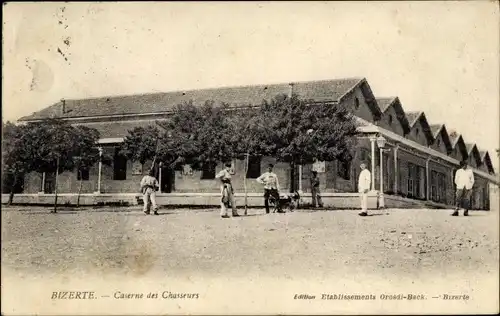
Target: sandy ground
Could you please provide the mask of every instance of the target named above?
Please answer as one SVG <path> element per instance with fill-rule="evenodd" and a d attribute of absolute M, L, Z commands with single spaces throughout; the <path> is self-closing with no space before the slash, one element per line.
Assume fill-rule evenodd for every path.
<path fill-rule="evenodd" d="M 450 217 L 450 210 L 386 210 L 372 212 L 373 216 L 359 217 L 356 211 L 300 211 L 284 214 L 266 214 L 260 209 L 251 209 L 248 216 L 221 220 L 217 210 L 160 210 L 160 216 L 146 216 L 137 208 L 62 210 L 57 214 L 49 214 L 48 209 L 11 207 L 2 210 L 2 268 L 12 278 L 26 278 L 31 275 L 86 276 L 100 276 L 117 275 L 138 277 L 156 275 L 166 277 L 257 279 L 261 278 L 289 280 L 307 279 L 322 280 L 340 277 L 361 282 L 371 276 L 392 281 L 430 279 L 439 280 L 440 284 L 452 283 L 457 280 L 471 282 L 481 276 L 482 280 L 498 280 L 499 249 L 498 212 L 473 211 L 469 217 Z"/>

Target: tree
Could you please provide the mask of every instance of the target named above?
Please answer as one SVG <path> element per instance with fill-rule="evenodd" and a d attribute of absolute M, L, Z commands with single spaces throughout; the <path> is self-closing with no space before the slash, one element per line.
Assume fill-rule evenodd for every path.
<path fill-rule="evenodd" d="M 129 159 L 143 164 L 147 161 L 153 161 L 151 168 L 156 170 L 154 174 L 158 177 L 159 163 L 173 170 L 178 169 L 184 165 L 189 165 L 196 170 L 201 170 L 204 164 L 212 164 L 229 160 L 234 156 L 235 149 L 231 140 L 235 131 L 228 117 L 228 106 L 224 104 L 217 107 L 213 101 L 208 101 L 198 107 L 191 101 L 179 104 L 175 107 L 171 116 L 166 121 L 156 122 L 156 126 L 138 127 L 128 131 L 121 148 L 121 152 Z"/>
<path fill-rule="evenodd" d="M 49 173 L 55 173 L 55 190 L 54 212 L 57 212 L 58 186 L 58 174 L 65 171 L 72 171 L 78 164 L 82 167 L 87 167 L 96 161 L 96 149 L 99 133 L 94 129 L 83 127 L 75 127 L 60 119 L 48 119 L 43 121 L 28 123 L 26 127 L 24 143 L 29 150 L 27 154 L 29 158 L 29 170 L 33 171 Z"/>
<path fill-rule="evenodd" d="M 158 155 L 162 162 L 173 168 L 177 168 L 185 164 L 189 164 L 193 169 L 200 170 L 204 164 L 211 163 L 224 162 L 233 157 L 234 150 L 233 145 L 230 140 L 234 131 L 227 117 L 227 105 L 218 106 L 212 101 L 207 101 L 201 106 L 196 106 L 191 102 L 179 104 L 175 109 L 171 117 L 163 124 L 164 132 L 160 138 L 158 150 Z"/>
<path fill-rule="evenodd" d="M 249 156 L 253 155 L 257 156 L 270 151 L 268 147 L 266 128 L 267 128 L 265 121 L 262 121 L 258 111 L 250 106 L 244 107 L 230 112 L 227 116 L 229 119 L 230 128 L 228 134 L 230 137 L 229 141 L 231 145 L 233 156 L 244 161 L 244 176 L 243 180 L 244 190 L 244 195 L 245 215 L 247 215 L 248 200 L 248 196 L 246 178 L 246 173 L 248 172 Z"/>
<path fill-rule="evenodd" d="M 84 126 L 76 126 L 75 129 L 76 138 L 74 139 L 76 146 L 73 158 L 74 164 L 77 169 L 79 181 L 79 186 L 76 207 L 79 207 L 83 181 L 83 171 L 88 170 L 96 163 L 100 160 L 107 165 L 111 159 L 106 155 L 101 155 L 99 148 L 96 145 L 98 142 L 100 136 L 98 131 Z"/>
<path fill-rule="evenodd" d="M 29 150 L 24 142 L 25 127 L 16 125 L 10 122 L 4 123 L 2 121 L 2 175 L 3 181 L 2 185 L 7 187 L 9 190 L 9 196 L 8 205 L 11 205 L 13 201 L 15 191 L 21 177 L 23 177 L 25 173 L 29 171 L 29 163 L 27 153 Z"/>
<path fill-rule="evenodd" d="M 157 155 L 161 133 L 156 126 L 148 126 L 146 127 L 138 127 L 128 131 L 128 134 L 123 141 L 121 148 L 121 153 L 125 155 L 130 161 L 139 161 L 143 166 L 147 160 L 154 160 L 151 169 L 153 169 Z"/>

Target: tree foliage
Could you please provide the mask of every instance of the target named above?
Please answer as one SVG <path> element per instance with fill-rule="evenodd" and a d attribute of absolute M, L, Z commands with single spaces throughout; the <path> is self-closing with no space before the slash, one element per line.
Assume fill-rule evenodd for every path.
<path fill-rule="evenodd" d="M 239 150 L 275 157 L 279 161 L 298 164 L 310 163 L 316 159 L 327 161 L 337 159 L 348 160 L 352 159 L 352 149 L 355 145 L 356 125 L 352 114 L 343 106 L 324 103 L 315 103 L 310 100 L 304 100 L 297 96 L 278 95 L 269 102 L 264 101 L 260 107 L 253 112 L 247 111 L 236 115 L 241 117 L 236 120 L 239 127 L 235 137 L 240 144 Z"/>
<path fill-rule="evenodd" d="M 121 153 L 125 155 L 128 159 L 133 161 L 137 161 L 143 164 L 148 160 L 153 160 L 156 155 L 159 141 L 161 134 L 157 127 L 153 126 L 149 126 L 145 127 L 138 127 L 133 129 L 129 131 L 122 144 Z"/>
<path fill-rule="evenodd" d="M 181 104 L 176 107 L 170 119 L 164 124 L 165 132 L 161 138 L 158 154 L 162 161 L 171 165 L 175 168 L 185 164 L 189 164 L 195 169 L 200 169 L 204 163 L 217 162 L 228 160 L 232 157 L 235 150 L 230 139 L 235 132 L 233 127 L 228 118 L 227 105 L 217 106 L 212 101 L 208 101 L 203 105 L 198 107 L 191 102 Z"/>
<path fill-rule="evenodd" d="M 19 126 L 10 122 L 2 123 L 2 192 L 10 192 L 8 204 L 12 203 L 12 201 L 17 185 L 21 183 L 21 177 L 23 177 L 25 173 L 29 171 L 29 159 L 24 141 L 25 128 L 23 126 Z"/>
<path fill-rule="evenodd" d="M 98 131 L 84 126 L 73 126 L 64 121 L 56 119 L 49 119 L 39 122 L 32 122 L 25 125 L 16 125 L 9 123 L 3 124 L 2 155 L 2 163 L 3 171 L 9 172 L 17 175 L 21 173 L 40 172 L 55 173 L 58 165 L 60 173 L 64 171 L 72 171 L 76 167 L 89 168 L 99 160 L 99 152 L 97 148 L 97 144 L 99 137 Z"/>
<path fill-rule="evenodd" d="M 73 149 L 72 157 L 73 163 L 77 168 L 88 169 L 98 162 L 101 158 L 103 163 L 110 164 L 111 157 L 103 153 L 100 159 L 100 153 L 97 144 L 100 137 L 99 133 L 97 130 L 83 126 L 75 126 L 72 132 L 76 135 L 73 141 L 76 146 Z"/>
<path fill-rule="evenodd" d="M 26 129 L 22 126 L 18 126 L 10 122 L 2 123 L 2 172 L 9 173 L 25 172 L 28 168 L 28 158 L 26 148 L 23 144 L 25 140 L 24 134 Z"/>

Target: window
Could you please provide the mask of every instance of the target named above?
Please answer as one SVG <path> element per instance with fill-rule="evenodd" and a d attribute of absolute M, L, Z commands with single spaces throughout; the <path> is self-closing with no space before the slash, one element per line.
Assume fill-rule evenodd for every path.
<path fill-rule="evenodd" d="M 392 191 L 394 184 L 394 179 L 392 175 L 392 165 L 390 157 L 388 154 L 384 153 L 383 156 L 383 173 L 384 173 L 383 177 L 384 192 Z"/>
<path fill-rule="evenodd" d="M 216 163 L 214 162 L 204 162 L 202 168 L 202 172 L 201 179 L 215 179 L 216 171 Z"/>
<path fill-rule="evenodd" d="M 371 157 L 370 152 L 369 150 L 365 148 L 361 148 L 360 151 L 360 163 L 364 163 L 368 165 L 367 166 L 368 168 L 371 161 Z"/>
<path fill-rule="evenodd" d="M 416 129 L 415 132 L 416 130 L 415 134 L 418 135 L 419 135 L 419 130 L 417 127 Z"/>
<path fill-rule="evenodd" d="M 143 174 L 143 170 L 144 168 L 143 164 L 137 161 L 132 164 L 132 174 L 135 175 L 141 175 Z"/>
<path fill-rule="evenodd" d="M 407 193 L 408 197 L 413 197 L 413 180 L 412 178 L 408 178 L 408 182 Z"/>
<path fill-rule="evenodd" d="M 389 115 L 388 118 L 389 125 L 391 125 L 393 120 L 392 115 Z"/>
<path fill-rule="evenodd" d="M 410 163 L 408 163 L 408 197 L 419 198 L 425 198 L 425 186 L 423 185 L 425 181 L 424 174 L 425 171 L 423 167 Z"/>
<path fill-rule="evenodd" d="M 439 202 L 445 203 L 447 202 L 446 185 L 446 178 L 445 174 L 441 173 L 438 173 L 438 190 L 439 194 L 438 199 Z"/>
<path fill-rule="evenodd" d="M 113 163 L 113 180 L 126 180 L 127 166 L 127 158 L 119 153 L 120 149 L 115 147 L 115 151 Z"/>
<path fill-rule="evenodd" d="M 437 202 L 439 202 L 438 183 L 438 173 L 435 171 L 431 171 L 431 200 Z"/>
<path fill-rule="evenodd" d="M 350 172 L 351 162 L 349 161 L 345 161 L 339 160 L 337 164 L 337 175 L 346 180 L 350 180 Z"/>
<path fill-rule="evenodd" d="M 80 180 L 84 181 L 88 181 L 89 179 L 89 170 L 90 169 L 81 167 L 77 171 L 77 180 L 80 181 Z"/>
<path fill-rule="evenodd" d="M 261 172 L 261 157 L 259 156 L 249 156 L 247 173 L 246 174 L 246 178 L 253 179 L 255 179 L 259 177 Z"/>
<path fill-rule="evenodd" d="M 355 101 L 355 108 L 358 109 L 360 105 L 360 102 L 358 98 L 356 96 Z"/>
<path fill-rule="evenodd" d="M 437 139 L 437 145 L 440 146 L 440 139 Z"/>

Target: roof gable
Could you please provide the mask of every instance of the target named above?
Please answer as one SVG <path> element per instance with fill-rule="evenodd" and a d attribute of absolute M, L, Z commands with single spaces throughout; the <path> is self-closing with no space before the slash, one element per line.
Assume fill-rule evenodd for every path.
<path fill-rule="evenodd" d="M 392 107 L 396 113 L 398 121 L 399 121 L 402 127 L 405 134 L 407 134 L 410 132 L 411 128 L 403 108 L 400 101 L 399 97 L 392 97 L 388 98 L 378 98 L 377 101 L 378 104 L 382 113 L 383 113 L 387 112 L 390 107 Z"/>
<path fill-rule="evenodd" d="M 391 98 L 378 98 L 376 99 L 380 109 L 382 113 L 386 112 L 389 107 L 395 99 L 394 97 L 389 97 Z"/>
<path fill-rule="evenodd" d="M 434 137 L 430 127 L 425 116 L 425 112 L 419 111 L 421 112 L 407 112 L 406 115 L 412 130 L 415 126 L 418 121 L 421 125 L 427 140 L 427 144 L 429 145 L 433 143 L 434 141 Z"/>
<path fill-rule="evenodd" d="M 480 151 L 480 153 L 482 164 L 486 165 L 487 168 L 489 173 L 494 173 L 494 169 L 492 163 L 489 153 L 486 151 Z"/>
<path fill-rule="evenodd" d="M 447 151 L 448 155 L 453 149 L 453 147 L 445 125 L 443 124 L 436 124 L 430 126 L 431 131 L 435 140 L 441 135 L 441 138 L 445 144 Z"/>
<path fill-rule="evenodd" d="M 452 131 L 449 135 L 451 142 L 453 150 L 457 147 L 460 151 L 463 159 L 467 159 L 468 157 L 468 152 L 464 141 L 462 135 L 461 135 L 454 131 Z"/>
<path fill-rule="evenodd" d="M 464 144 L 466 145 L 468 157 L 474 156 L 476 162 L 476 166 L 480 166 L 482 162 L 481 157 L 481 156 L 477 147 L 475 144 L 468 143 Z"/>
<path fill-rule="evenodd" d="M 423 112 L 419 111 L 407 111 L 406 114 L 407 119 L 409 123 L 410 127 L 413 127 L 418 120 L 420 116 Z"/>
<path fill-rule="evenodd" d="M 292 85 L 287 83 L 276 84 L 217 88 L 173 92 L 104 97 L 62 101 L 26 117 L 21 118 L 20 121 L 33 120 L 56 116 L 66 118 L 116 115 L 158 113 L 170 112 L 176 106 L 184 102 L 192 101 L 196 104 L 203 104 L 207 99 L 219 103 L 226 103 L 233 106 L 259 105 L 264 100 L 269 100 L 280 94 L 290 94 Z M 293 92 L 306 100 L 312 99 L 323 102 L 327 101 L 338 102 L 356 87 L 360 86 L 366 95 L 372 95 L 371 90 L 364 78 L 351 78 L 349 79 L 342 79 L 300 82 L 293 83 L 293 88 Z M 373 112 L 377 113 L 378 106 L 372 102 L 371 108 Z M 63 104 L 65 109 L 64 114 L 62 110 Z"/>

